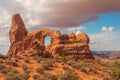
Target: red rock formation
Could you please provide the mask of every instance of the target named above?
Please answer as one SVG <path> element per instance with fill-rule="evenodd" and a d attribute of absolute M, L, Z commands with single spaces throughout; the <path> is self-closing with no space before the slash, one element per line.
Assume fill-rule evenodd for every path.
<path fill-rule="evenodd" d="M 84 33 L 81 33 L 77 35 L 73 34 L 75 33 L 63 34 L 63 35 L 58 31 L 52 31 L 48 29 L 43 29 L 31 32 L 28 33 L 22 20 L 19 14 L 14 14 L 12 18 L 12 27 L 9 34 L 10 34 L 10 48 L 8 52 L 8 56 L 12 57 L 17 56 L 27 56 L 40 55 L 50 57 L 54 57 L 54 58 L 59 56 L 63 55 L 63 54 L 67 56 L 68 55 L 79 55 L 81 59 L 87 58 L 88 59 L 94 59 L 94 58 L 89 48 L 89 40 L 88 36 Z M 46 46 L 44 44 L 44 40 L 46 36 L 50 36 L 51 37 L 51 41 L 50 45 Z"/>
<path fill-rule="evenodd" d="M 109 54 L 109 58 L 112 59 L 120 59 L 120 51 L 115 51 L 117 52 L 113 52 Z"/>

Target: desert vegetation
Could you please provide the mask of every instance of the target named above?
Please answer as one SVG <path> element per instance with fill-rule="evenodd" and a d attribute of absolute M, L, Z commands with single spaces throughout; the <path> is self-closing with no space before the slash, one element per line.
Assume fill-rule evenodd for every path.
<path fill-rule="evenodd" d="M 36 56 L 28 57 L 23 59 L 19 58 L 9 58 L 3 55 L 1 56 L 0 54 L 0 76 L 1 80 L 87 80 L 87 78 L 90 80 L 120 80 L 120 61 L 119 59 L 115 60 L 103 59 L 98 57 L 94 60 L 85 59 L 81 60 L 75 56 L 71 57 L 61 56 L 58 58 L 45 58 L 40 56 Z"/>

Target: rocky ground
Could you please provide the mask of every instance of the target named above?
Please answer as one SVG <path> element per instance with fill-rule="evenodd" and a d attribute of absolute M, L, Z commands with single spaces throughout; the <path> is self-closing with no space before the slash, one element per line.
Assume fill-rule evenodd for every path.
<path fill-rule="evenodd" d="M 75 56 L 71 58 L 63 56 L 61 56 L 58 58 L 53 59 L 51 58 L 44 58 L 40 56 L 35 56 L 24 58 L 17 57 L 15 58 L 8 58 L 7 56 L 1 55 L 0 56 L 0 80 L 120 80 L 120 60 L 113 60 L 103 59 L 96 57 L 95 56 L 95 60 L 85 60 L 87 59 L 82 60 L 78 59 L 78 56 Z"/>

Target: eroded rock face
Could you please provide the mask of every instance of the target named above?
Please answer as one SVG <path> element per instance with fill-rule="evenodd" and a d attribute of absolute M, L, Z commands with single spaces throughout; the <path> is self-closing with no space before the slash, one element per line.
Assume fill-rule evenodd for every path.
<path fill-rule="evenodd" d="M 8 52 L 8 56 L 12 57 L 17 56 L 25 57 L 28 56 L 40 55 L 42 56 L 51 57 L 55 58 L 62 55 L 79 55 L 81 59 L 94 59 L 94 58 L 89 48 L 89 40 L 88 36 L 84 33 L 80 33 L 77 35 L 76 35 L 73 33 L 66 34 L 62 34 L 58 31 L 52 31 L 48 29 L 41 29 L 36 31 L 30 32 L 28 33 L 22 20 L 19 14 L 14 14 L 12 18 L 12 27 L 9 34 L 10 34 L 10 48 Z M 47 46 L 45 46 L 44 41 L 44 40 L 46 36 L 50 36 L 51 38 L 51 43 Z"/>

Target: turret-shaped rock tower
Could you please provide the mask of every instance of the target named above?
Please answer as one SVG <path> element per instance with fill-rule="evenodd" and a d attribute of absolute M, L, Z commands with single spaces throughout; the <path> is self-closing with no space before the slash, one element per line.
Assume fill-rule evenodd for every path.
<path fill-rule="evenodd" d="M 16 14 L 12 16 L 12 26 L 9 33 L 10 37 L 10 48 L 7 55 L 11 57 L 19 56 L 23 57 L 39 55 L 47 57 L 51 57 L 55 58 L 64 54 L 66 56 L 72 56 L 76 55 L 80 56 L 80 59 L 94 59 L 92 53 L 89 48 L 89 40 L 88 36 L 84 33 L 80 33 L 76 35 L 73 33 L 66 34 L 62 34 L 58 31 L 52 31 L 48 29 L 42 29 L 31 32 L 28 32 L 22 19 L 19 14 Z M 47 46 L 45 46 L 44 41 L 44 40 L 46 36 L 50 36 L 51 38 L 51 43 Z"/>

